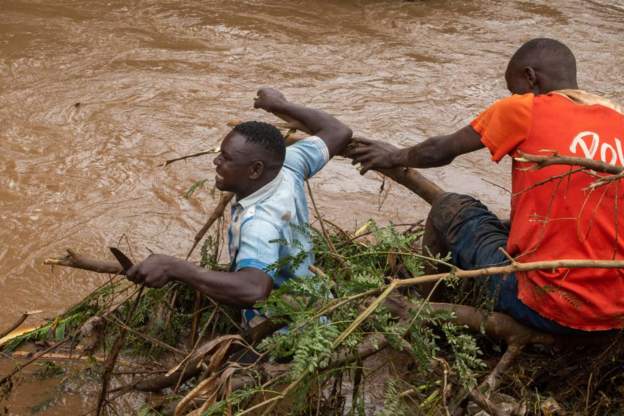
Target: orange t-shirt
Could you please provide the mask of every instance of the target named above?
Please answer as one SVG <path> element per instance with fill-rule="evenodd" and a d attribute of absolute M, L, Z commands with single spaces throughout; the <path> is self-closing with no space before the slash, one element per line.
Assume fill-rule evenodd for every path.
<path fill-rule="evenodd" d="M 587 187 L 597 178 L 585 172 L 568 173 L 578 167 L 557 165 L 535 170 L 532 164 L 519 162 L 514 158 L 512 176 L 511 228 L 506 250 L 521 262 L 542 261 L 564 259 L 590 259 L 601 260 L 624 259 L 624 215 L 618 211 L 624 208 L 624 181 L 615 182 L 592 190 Z M 498 101 L 478 116 L 470 125 L 480 134 L 483 143 L 491 151 L 493 160 L 498 161 L 508 154 L 515 157 L 518 153 L 585 157 L 624 167 L 624 115 L 606 106 L 581 104 L 561 94 L 552 93 L 538 96 L 532 94 L 516 95 Z M 624 327 L 624 269 L 557 269 L 517 273 L 519 299 L 541 315 L 568 327 L 586 330 L 603 330 Z"/>

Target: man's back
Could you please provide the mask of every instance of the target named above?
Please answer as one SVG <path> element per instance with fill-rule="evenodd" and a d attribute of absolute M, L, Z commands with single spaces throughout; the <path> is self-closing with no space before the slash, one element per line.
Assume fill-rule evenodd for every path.
<path fill-rule="evenodd" d="M 579 168 L 562 165 L 554 165 L 538 170 L 532 169 L 532 163 L 513 161 L 511 230 L 506 250 L 521 262 L 560 259 L 621 259 L 624 255 L 624 221 L 618 209 L 624 199 L 624 188 L 616 182 L 594 189 L 589 186 L 598 178 L 588 172 L 573 172 Z M 620 166 L 624 165 L 624 155 L 621 139 L 624 135 L 624 115 L 604 106 L 580 104 L 561 94 L 552 93 L 535 97 L 531 94 L 510 97 L 496 104 L 499 108 L 488 122 L 508 126 L 523 126 L 524 131 L 508 130 L 508 139 L 503 142 L 487 144 L 496 159 L 511 147 L 511 155 L 530 154 L 584 157 Z M 552 271 L 536 271 L 518 275 L 520 300 L 541 314 L 571 327 L 596 330 L 621 326 L 624 315 L 624 301 L 619 294 L 624 293 L 624 271 L 610 269 L 560 269 Z M 489 138 L 493 143 L 499 139 Z"/>

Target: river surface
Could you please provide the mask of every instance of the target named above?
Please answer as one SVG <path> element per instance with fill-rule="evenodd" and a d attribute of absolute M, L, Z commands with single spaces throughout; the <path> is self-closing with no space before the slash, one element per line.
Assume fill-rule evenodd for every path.
<path fill-rule="evenodd" d="M 214 174 L 211 155 L 162 167 L 163 160 L 215 147 L 229 129 L 225 124 L 232 119 L 276 119 L 251 107 L 258 86 L 278 86 L 289 99 L 331 112 L 350 125 L 357 134 L 406 146 L 462 127 L 492 101 L 507 95 L 503 75 L 509 57 L 522 42 L 537 36 L 555 37 L 567 43 L 578 57 L 580 86 L 624 103 L 624 1 L 601 1 L 213 1 L 185 0 L 36 1 L 0 0 L 0 318 L 0 329 L 9 325 L 25 310 L 43 309 L 31 322 L 54 316 L 105 281 L 105 276 L 42 265 L 44 258 L 63 254 L 65 247 L 96 257 L 108 258 L 107 245 L 120 245 L 139 260 L 151 250 L 183 257 L 195 233 L 219 198 L 211 192 Z M 380 209 L 380 178 L 373 172 L 362 178 L 347 160 L 333 160 L 311 183 L 320 209 L 328 219 L 350 230 L 372 217 L 383 223 L 411 223 L 426 216 L 427 205 L 395 184 Z M 424 172 L 445 189 L 477 195 L 499 215 L 507 215 L 510 183 L 509 163 L 493 164 L 486 150 L 458 158 L 451 166 Z M 187 200 L 183 195 L 193 182 L 207 177 L 207 186 Z"/>

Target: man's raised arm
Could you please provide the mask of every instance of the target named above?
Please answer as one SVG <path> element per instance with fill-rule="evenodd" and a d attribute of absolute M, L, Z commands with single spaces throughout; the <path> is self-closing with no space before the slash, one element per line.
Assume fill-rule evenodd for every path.
<path fill-rule="evenodd" d="M 320 137 L 325 143 L 329 151 L 330 157 L 342 152 L 351 139 L 352 133 L 351 129 L 334 117 L 320 110 L 310 108 L 288 101 L 281 92 L 272 88 L 263 88 L 258 91 L 253 107 L 264 109 L 291 123 L 301 130 L 309 134 Z"/>

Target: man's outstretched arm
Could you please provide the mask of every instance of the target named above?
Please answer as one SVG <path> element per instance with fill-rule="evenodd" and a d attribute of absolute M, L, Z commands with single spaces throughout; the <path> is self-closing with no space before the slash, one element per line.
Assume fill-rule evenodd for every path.
<path fill-rule="evenodd" d="M 149 287 L 161 287 L 171 281 L 178 281 L 189 285 L 220 303 L 240 307 L 249 307 L 259 301 L 266 299 L 272 290 L 272 280 L 265 272 L 254 268 L 248 268 L 233 272 L 223 272 L 211 271 L 197 266 L 189 262 L 165 255 L 152 254 L 142 262 L 132 267 L 127 274 L 128 279 L 136 283 L 143 284 Z"/>
<path fill-rule="evenodd" d="M 449 164 L 459 155 L 477 150 L 483 147 L 480 136 L 471 126 L 467 126 L 449 135 L 432 137 L 414 146 L 407 148 L 398 148 L 385 142 L 356 138 L 357 144 L 348 151 L 347 155 L 353 159 L 353 163 L 360 163 L 362 175 L 368 170 L 387 169 L 397 167 L 403 167 L 426 168 L 443 166 Z"/>
<path fill-rule="evenodd" d="M 281 92 L 272 88 L 261 88 L 258 92 L 254 103 L 254 107 L 263 109 L 274 114 L 283 119 L 293 123 L 299 128 L 309 134 L 320 137 L 326 144 L 331 157 L 342 152 L 351 139 L 352 133 L 351 129 L 334 117 L 320 110 L 310 108 L 288 101 Z"/>

